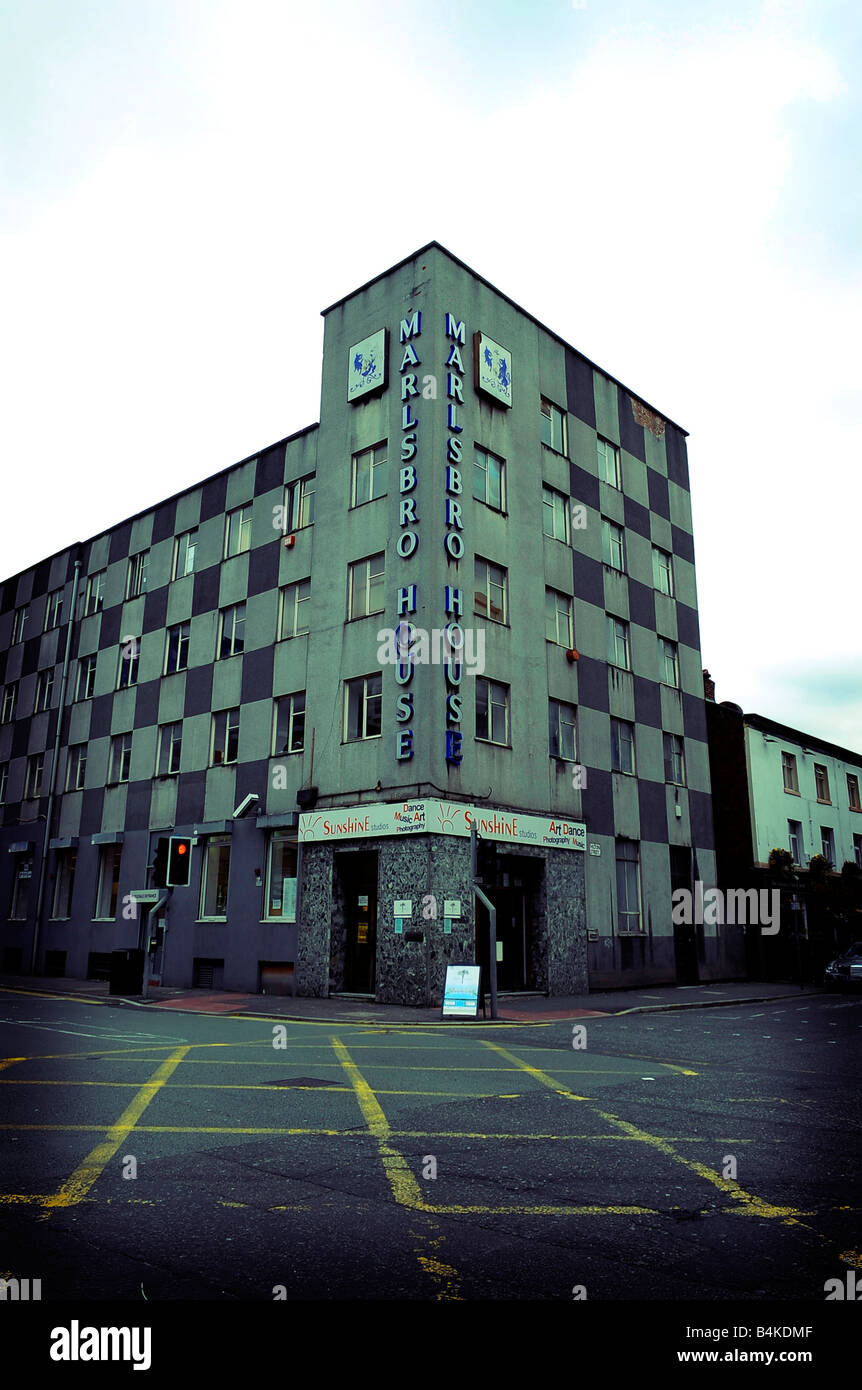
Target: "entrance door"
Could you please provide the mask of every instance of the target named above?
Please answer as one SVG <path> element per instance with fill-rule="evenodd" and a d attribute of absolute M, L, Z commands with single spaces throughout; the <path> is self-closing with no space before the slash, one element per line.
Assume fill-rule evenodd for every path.
<path fill-rule="evenodd" d="M 345 942 L 344 987 L 346 992 L 374 995 L 376 986 L 377 856 L 376 852 L 364 853 L 340 855 L 340 873 L 344 898 Z"/>
<path fill-rule="evenodd" d="M 674 945 L 676 980 L 678 984 L 694 984 L 699 982 L 699 975 L 695 927 L 693 923 L 674 924 Z M 669 846 L 671 889 L 672 893 L 683 888 L 690 893 L 692 892 L 691 850 L 687 847 Z"/>
<path fill-rule="evenodd" d="M 505 991 L 523 990 L 530 987 L 529 936 L 529 880 L 522 876 L 530 872 L 516 862 L 513 866 L 501 859 L 497 876 L 500 886 L 484 885 L 486 893 L 497 909 L 497 938 L 498 948 L 497 977 L 498 990 Z M 489 950 L 489 912 L 477 898 L 476 903 L 476 961 L 483 966 L 483 988 L 488 989 L 490 959 Z"/>

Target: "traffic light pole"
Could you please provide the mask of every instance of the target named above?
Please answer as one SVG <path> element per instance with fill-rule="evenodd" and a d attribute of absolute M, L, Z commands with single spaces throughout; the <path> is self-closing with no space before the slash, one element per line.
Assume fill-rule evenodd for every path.
<path fill-rule="evenodd" d="M 474 893 L 487 908 L 489 915 L 489 980 L 491 1003 L 491 1018 L 496 1020 L 498 1016 L 497 1009 L 497 919 L 496 908 L 479 885 L 477 874 L 478 870 L 478 839 L 475 821 L 471 821 L 470 834 L 471 866 L 471 880 Z"/>

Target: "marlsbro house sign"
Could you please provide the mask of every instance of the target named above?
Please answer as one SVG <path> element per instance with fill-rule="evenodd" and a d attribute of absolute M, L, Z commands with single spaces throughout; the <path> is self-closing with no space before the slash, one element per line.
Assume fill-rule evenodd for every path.
<path fill-rule="evenodd" d="M 299 819 L 299 839 L 305 843 L 384 836 L 434 833 L 468 838 L 473 820 L 481 837 L 515 843 L 582 851 L 586 851 L 586 825 L 563 817 L 527 815 L 434 800 L 422 800 L 389 804 L 336 809 L 330 812 L 301 813 Z"/>

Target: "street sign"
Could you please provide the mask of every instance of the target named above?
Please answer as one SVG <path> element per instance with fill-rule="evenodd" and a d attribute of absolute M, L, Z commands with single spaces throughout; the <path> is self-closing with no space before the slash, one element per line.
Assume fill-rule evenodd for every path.
<path fill-rule="evenodd" d="M 143 904 L 153 904 L 159 901 L 160 897 L 163 896 L 161 889 L 156 888 L 154 889 L 148 889 L 130 890 L 130 896 L 132 901 Z"/>

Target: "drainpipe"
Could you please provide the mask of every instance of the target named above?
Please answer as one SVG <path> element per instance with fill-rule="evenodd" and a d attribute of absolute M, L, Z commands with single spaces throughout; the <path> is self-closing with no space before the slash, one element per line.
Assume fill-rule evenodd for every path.
<path fill-rule="evenodd" d="M 77 601 L 81 561 L 79 557 L 75 562 L 72 590 L 72 599 L 66 631 L 66 638 L 55 736 L 52 757 L 43 843 L 38 882 L 30 973 L 36 975 L 41 922 L 47 870 L 47 866 L 62 730 L 62 726 L 68 677 L 72 634 Z"/>

